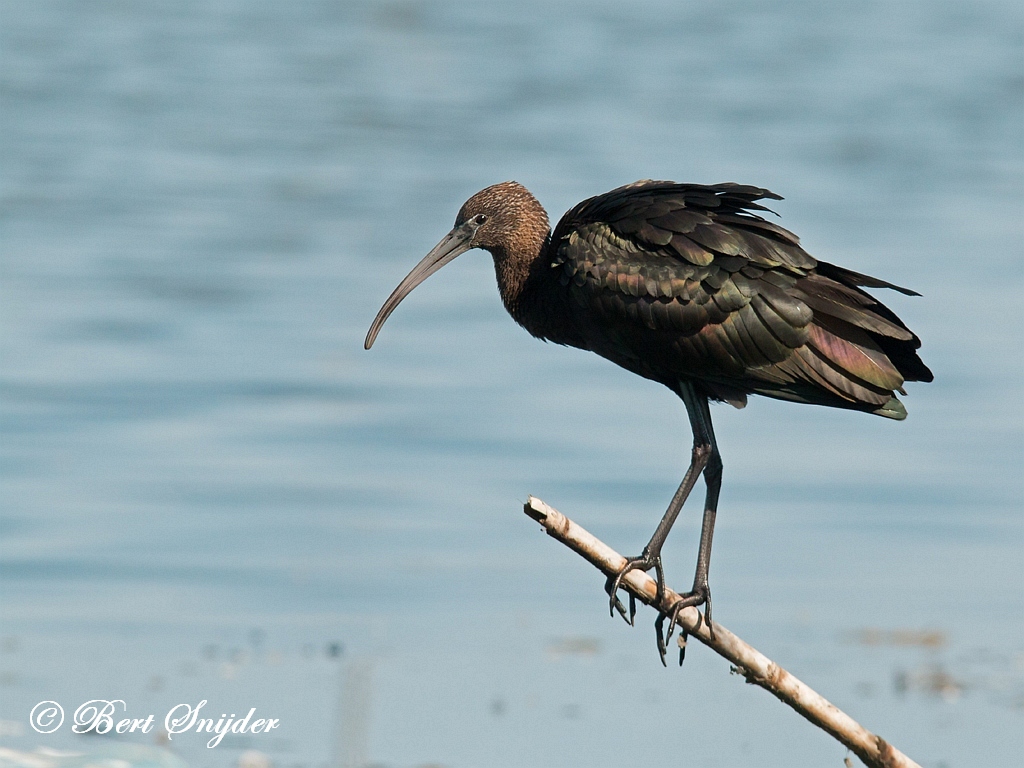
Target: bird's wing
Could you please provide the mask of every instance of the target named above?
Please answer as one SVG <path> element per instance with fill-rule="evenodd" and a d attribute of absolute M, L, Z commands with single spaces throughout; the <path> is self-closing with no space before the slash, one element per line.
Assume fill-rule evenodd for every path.
<path fill-rule="evenodd" d="M 649 247 L 663 246 L 684 260 L 699 266 L 710 264 L 714 254 L 739 255 L 752 262 L 772 266 L 784 264 L 801 269 L 813 269 L 817 262 L 799 247 L 799 240 L 795 235 L 751 212 L 770 210 L 756 202 L 762 199 L 782 200 L 779 196 L 765 189 L 731 183 L 712 185 L 681 184 L 661 181 L 640 181 L 583 201 L 565 215 L 553 233 L 553 239 L 587 223 L 605 223 L 620 235 L 629 236 Z"/>
<path fill-rule="evenodd" d="M 878 336 L 909 343 L 915 338 L 896 317 L 856 285 L 886 285 L 881 281 L 824 264 L 821 275 L 816 260 L 801 248 L 797 236 L 751 212 L 766 209 L 755 201 L 779 197 L 764 189 L 736 184 L 682 185 L 666 182 L 640 182 L 585 201 L 565 215 L 553 233 L 554 267 L 573 304 L 581 310 L 581 328 L 595 351 L 647 377 L 663 380 L 672 376 L 698 378 L 724 399 L 738 399 L 737 393 L 754 392 L 807 401 L 815 391 L 843 401 L 878 406 L 887 402 L 905 379 L 878 342 Z"/>

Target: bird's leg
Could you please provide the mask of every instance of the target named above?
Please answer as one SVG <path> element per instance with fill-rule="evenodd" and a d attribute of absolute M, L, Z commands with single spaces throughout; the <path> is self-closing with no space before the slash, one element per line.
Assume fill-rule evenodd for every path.
<path fill-rule="evenodd" d="M 708 487 L 695 575 L 692 590 L 683 595 L 669 609 L 671 616 L 667 634 L 663 641 L 666 645 L 676 625 L 679 612 L 687 606 L 704 604 L 705 608 L 703 620 L 707 625 L 711 638 L 714 639 L 714 626 L 712 622 L 712 609 L 711 594 L 708 582 L 708 574 L 717 504 L 721 481 L 721 461 L 717 454 L 712 455 L 705 470 L 705 477 Z"/>
<path fill-rule="evenodd" d="M 710 634 L 714 639 L 714 627 L 712 621 L 712 607 L 708 576 L 714 529 L 722 476 L 722 463 L 711 425 L 710 411 L 706 399 L 698 404 L 697 419 L 690 418 L 694 422 L 695 440 L 699 427 L 711 450 L 704 471 L 704 476 L 707 488 L 698 555 L 693 586 L 690 592 L 683 595 L 669 608 L 670 618 L 667 633 L 663 639 L 659 638 L 659 648 L 666 646 L 677 623 L 679 611 L 688 606 L 705 605 L 704 618 Z M 658 629 L 660 636 L 660 623 Z"/>
<path fill-rule="evenodd" d="M 635 613 L 633 600 L 629 616 L 616 595 L 625 574 L 632 570 L 644 570 L 655 568 L 657 588 L 655 603 L 660 612 L 664 595 L 665 583 L 661 557 L 661 549 L 681 509 L 698 478 L 712 457 L 717 455 L 717 449 L 712 432 L 707 397 L 695 391 L 692 384 L 681 382 L 679 392 L 686 406 L 694 436 L 694 443 L 689 467 L 669 506 L 651 538 L 639 557 L 629 558 L 621 569 L 606 581 L 606 590 L 610 599 L 610 610 L 612 617 L 617 610 L 631 625 Z"/>
<path fill-rule="evenodd" d="M 657 590 L 655 604 L 660 605 L 664 595 L 665 582 L 660 552 L 669 532 L 698 477 L 704 469 L 710 455 L 709 446 L 694 445 L 690 465 L 668 508 L 650 540 L 639 557 L 629 558 L 621 569 L 606 581 L 606 590 L 610 599 L 610 612 L 613 617 L 617 610 L 631 625 L 635 614 L 635 601 L 631 599 L 629 616 L 616 595 L 625 574 L 632 570 L 648 571 L 653 567 L 656 572 Z"/>

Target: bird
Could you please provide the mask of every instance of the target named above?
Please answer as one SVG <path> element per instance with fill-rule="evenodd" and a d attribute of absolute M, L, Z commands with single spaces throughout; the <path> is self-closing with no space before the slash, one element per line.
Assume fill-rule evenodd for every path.
<path fill-rule="evenodd" d="M 742 409 L 751 395 L 857 411 L 902 421 L 908 413 L 899 398 L 907 381 L 931 382 L 934 375 L 919 357 L 920 339 L 887 307 L 863 289 L 882 288 L 917 297 L 915 291 L 811 257 L 794 234 L 761 215 L 774 212 L 760 201 L 783 199 L 767 189 L 732 182 L 709 185 L 643 179 L 587 199 L 570 209 L 552 230 L 544 207 L 521 183 L 510 181 L 492 185 L 471 196 L 459 210 L 453 228 L 405 277 L 386 300 L 370 326 L 363 346 L 369 351 L 387 318 L 414 288 L 462 253 L 475 248 L 491 252 L 502 303 L 512 318 L 535 338 L 592 352 L 644 378 L 663 384 L 683 400 L 693 436 L 689 467 L 646 547 L 606 581 L 610 611 L 633 623 L 636 607 L 631 593 L 629 614 L 617 596 L 625 573 L 655 570 L 658 646 L 662 661 L 682 607 L 704 607 L 700 620 L 714 633 L 708 575 L 723 467 L 712 424 L 710 402 L 723 402 Z M 661 549 L 686 499 L 702 474 L 706 497 L 692 589 L 667 606 Z"/>

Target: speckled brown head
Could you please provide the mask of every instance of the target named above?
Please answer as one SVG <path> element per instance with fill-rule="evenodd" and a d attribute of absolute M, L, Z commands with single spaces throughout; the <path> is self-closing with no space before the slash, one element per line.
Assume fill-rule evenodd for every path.
<path fill-rule="evenodd" d="M 511 297 L 526 279 L 531 263 L 540 253 L 549 232 L 547 213 L 533 195 L 520 183 L 508 181 L 485 188 L 468 199 L 458 213 L 454 227 L 401 282 L 381 308 L 370 327 L 364 343 L 365 349 L 370 349 L 383 324 L 398 305 L 420 283 L 465 251 L 481 247 L 493 255 L 500 292 L 507 308 Z"/>

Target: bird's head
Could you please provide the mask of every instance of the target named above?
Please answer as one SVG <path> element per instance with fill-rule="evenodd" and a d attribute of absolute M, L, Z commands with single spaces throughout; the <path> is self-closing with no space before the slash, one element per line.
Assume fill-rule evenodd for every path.
<path fill-rule="evenodd" d="M 512 180 L 485 188 L 468 199 L 460 209 L 453 228 L 407 275 L 384 303 L 370 327 L 364 343 L 364 349 L 370 349 L 383 324 L 398 305 L 416 286 L 467 250 L 478 248 L 490 251 L 497 262 L 506 260 L 513 254 L 537 254 L 549 230 L 546 212 L 533 195 L 522 185 Z"/>
<path fill-rule="evenodd" d="M 517 250 L 539 232 L 542 238 L 548 231 L 547 213 L 533 195 L 522 185 L 514 181 L 508 181 L 485 188 L 468 199 L 463 205 L 456 218 L 455 228 L 468 225 L 476 227 L 469 247 L 485 249 L 497 255 Z"/>

